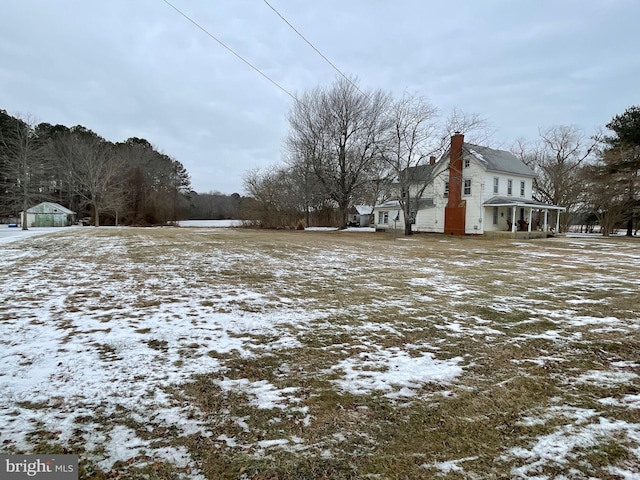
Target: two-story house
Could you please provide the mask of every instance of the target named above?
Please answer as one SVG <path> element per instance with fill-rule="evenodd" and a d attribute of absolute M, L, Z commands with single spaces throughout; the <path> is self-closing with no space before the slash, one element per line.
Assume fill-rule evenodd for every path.
<path fill-rule="evenodd" d="M 374 207 L 374 218 L 376 229 L 404 229 L 404 217 L 401 210 L 401 202 L 410 206 L 410 218 L 414 231 L 454 234 L 481 234 L 492 231 L 545 231 L 553 229 L 549 224 L 549 211 L 562 211 L 565 207 L 543 204 L 532 199 L 534 172 L 510 152 L 465 143 L 463 134 L 456 133 L 451 138 L 450 146 L 437 162 L 433 156 L 429 164 L 413 167 L 401 173 L 411 182 L 402 182 L 410 188 L 397 192 L 399 197 Z M 557 232 L 559 215 L 555 214 L 555 228 Z"/>

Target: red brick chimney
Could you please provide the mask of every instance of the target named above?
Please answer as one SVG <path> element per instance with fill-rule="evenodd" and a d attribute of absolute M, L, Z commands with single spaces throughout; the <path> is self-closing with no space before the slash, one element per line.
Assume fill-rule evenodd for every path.
<path fill-rule="evenodd" d="M 462 200 L 463 168 L 463 147 L 464 137 L 460 132 L 456 132 L 451 138 L 449 169 L 449 178 L 448 201 L 445 211 L 445 219 L 444 234 L 465 235 L 466 200 Z"/>

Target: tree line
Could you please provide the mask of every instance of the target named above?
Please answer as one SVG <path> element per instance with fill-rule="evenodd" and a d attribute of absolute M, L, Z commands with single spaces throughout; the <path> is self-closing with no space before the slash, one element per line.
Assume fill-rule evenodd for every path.
<path fill-rule="evenodd" d="M 91 217 L 92 224 L 160 225 L 186 218 L 208 219 L 237 218 L 243 199 L 237 194 L 227 195 L 216 192 L 199 194 L 191 190 L 190 176 L 181 162 L 159 151 L 148 141 L 142 138 L 132 137 L 122 142 L 112 143 L 81 124 L 71 127 L 34 122 L 31 118 L 11 115 L 0 109 L 0 221 L 21 221 L 24 229 L 28 225 L 19 218 L 20 213 L 43 201 L 54 201 L 77 213 L 78 218 Z"/>
<path fill-rule="evenodd" d="M 399 99 L 381 90 L 363 91 L 353 79 L 339 78 L 331 86 L 320 86 L 307 91 L 293 102 L 288 115 L 289 131 L 285 140 L 284 161 L 267 168 L 251 170 L 244 175 L 244 188 L 255 201 L 250 213 L 260 226 L 271 228 L 287 228 L 321 222 L 330 222 L 341 228 L 346 227 L 348 208 L 358 204 L 374 205 L 390 198 L 398 198 L 405 221 L 405 234 L 411 234 L 410 212 L 415 211 L 426 184 L 420 174 L 421 168 L 446 150 L 451 135 L 455 132 L 464 132 L 467 142 L 490 146 L 491 128 L 479 115 L 455 110 L 444 116 L 423 96 L 406 93 Z M 565 231 L 573 224 L 598 224 L 605 235 L 623 225 L 630 236 L 640 219 L 638 161 L 640 154 L 640 107 L 631 107 L 605 125 L 609 132 L 597 131 L 589 135 L 575 126 L 556 126 L 540 130 L 540 138 L 532 143 L 520 140 L 509 149 L 518 156 L 537 174 L 534 184 L 534 200 L 567 207 L 567 211 L 561 214 L 561 229 Z"/>
<path fill-rule="evenodd" d="M 606 126 L 606 130 L 599 129 L 590 136 L 575 126 L 556 126 L 540 130 L 539 140 L 531 144 L 519 140 L 513 151 L 538 174 L 534 181 L 534 197 L 539 201 L 564 206 L 568 209 L 561 214 L 561 230 L 566 231 L 573 225 L 579 225 L 591 232 L 596 225 L 604 236 L 623 228 L 628 237 L 638 233 L 640 222 L 640 106 L 631 106 L 622 113 L 614 116 Z"/>

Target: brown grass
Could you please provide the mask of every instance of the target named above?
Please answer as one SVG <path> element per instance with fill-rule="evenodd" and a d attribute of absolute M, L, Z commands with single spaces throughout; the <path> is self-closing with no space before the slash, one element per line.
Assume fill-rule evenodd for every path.
<path fill-rule="evenodd" d="M 178 427 L 154 422 L 152 431 L 125 411 L 101 420 L 107 430 L 115 424 L 125 425 L 156 444 L 186 447 L 194 463 L 185 469 L 141 455 L 130 463 L 116 464 L 110 473 L 95 468 L 96 454 L 82 451 L 82 445 L 57 442 L 55 433 L 42 430 L 32 436 L 33 451 L 73 450 L 82 456 L 81 478 L 188 478 L 193 467 L 209 478 L 301 479 L 402 478 L 512 478 L 515 471 L 540 461 L 512 455 L 513 449 L 529 449 L 542 437 L 567 431 L 578 437 L 602 418 L 639 427 L 633 409 L 602 404 L 599 399 L 639 394 L 640 379 L 604 386 L 577 380 L 588 371 L 640 373 L 640 343 L 637 338 L 640 298 L 637 280 L 638 240 L 610 239 L 489 240 L 425 235 L 395 239 L 385 234 L 329 232 L 133 228 L 129 229 L 94 229 L 38 240 L 39 249 L 52 252 L 60 242 L 85 241 L 85 249 L 75 253 L 95 269 L 110 269 L 114 256 L 98 253 L 116 237 L 124 252 L 118 257 L 119 271 L 100 277 L 98 285 L 84 285 L 66 299 L 65 308 L 74 313 L 109 309 L 106 323 L 130 324 L 131 336 L 154 350 L 160 363 L 164 355 L 176 354 L 168 368 L 181 368 L 190 357 L 206 356 L 219 362 L 221 367 L 165 389 L 176 406 L 183 406 L 202 426 L 202 433 L 183 435 Z M 339 390 L 334 382 L 343 372 L 330 369 L 342 360 L 381 351 L 405 351 L 414 356 L 430 351 L 441 361 L 461 356 L 464 373 L 452 384 L 424 383 L 413 397 L 390 399 L 381 390 L 359 395 Z M 211 315 L 276 319 L 288 312 L 309 313 L 305 322 L 276 324 L 271 331 L 227 333 L 245 344 L 246 351 L 220 351 L 211 337 L 185 340 L 177 349 L 159 330 L 137 325 L 132 318 L 119 318 L 118 298 L 106 295 L 105 288 L 128 291 L 132 308 L 143 318 L 171 303 L 184 302 L 194 307 L 188 315 L 193 325 L 206 325 Z M 565 461 L 546 460 L 528 472 L 552 478 L 616 478 L 608 467 L 632 468 L 639 460 L 632 451 L 639 446 L 621 430 L 586 448 L 573 448 Z M 245 389 L 222 389 L 221 380 L 267 382 L 277 389 L 294 388 L 296 400 L 276 408 L 259 408 Z M 107 343 L 92 344 L 103 361 L 117 361 L 124 353 Z M 581 421 L 571 417 L 567 409 L 593 410 L 596 414 Z M 298 344 L 284 348 L 270 348 L 284 336 L 294 337 Z M 287 445 L 260 447 L 262 440 L 287 439 Z M 459 470 L 442 470 L 442 462 L 458 461 Z M 15 317 L 0 307 L 0 323 Z M 46 408 L 25 403 L 22 408 Z"/>

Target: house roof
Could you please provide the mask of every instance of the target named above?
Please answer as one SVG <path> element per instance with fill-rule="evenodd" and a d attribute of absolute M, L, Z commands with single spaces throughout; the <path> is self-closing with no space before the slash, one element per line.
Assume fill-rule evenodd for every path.
<path fill-rule="evenodd" d="M 41 213 L 45 212 L 58 213 L 69 215 L 76 213 L 63 206 L 57 203 L 51 202 L 43 202 L 28 209 L 27 208 L 27 213 Z"/>
<path fill-rule="evenodd" d="M 355 205 L 351 208 L 354 208 L 358 215 L 368 215 L 372 213 L 373 207 L 368 205 Z"/>
<path fill-rule="evenodd" d="M 435 164 L 423 164 L 404 169 L 400 174 L 401 177 L 408 176 L 407 180 L 410 182 L 417 182 L 424 181 L 429 179 L 435 167 Z"/>
<path fill-rule="evenodd" d="M 530 199 L 519 198 L 515 197 L 495 196 L 489 199 L 482 204 L 485 206 L 520 206 L 537 207 L 558 210 L 565 210 L 565 207 L 547 204 Z"/>
<path fill-rule="evenodd" d="M 476 159 L 488 170 L 499 172 L 510 173 L 525 176 L 535 177 L 536 175 L 532 170 L 517 157 L 508 151 L 494 149 L 464 142 L 463 145 L 464 154 L 473 156 Z"/>
<path fill-rule="evenodd" d="M 376 205 L 374 208 L 377 210 L 403 210 L 398 199 L 391 199 L 393 200 L 388 200 L 381 204 Z M 418 209 L 422 209 L 435 206 L 432 198 L 427 198 L 423 199 L 421 198 L 418 202 Z M 412 204 L 412 210 L 415 210 L 415 205 Z"/>

